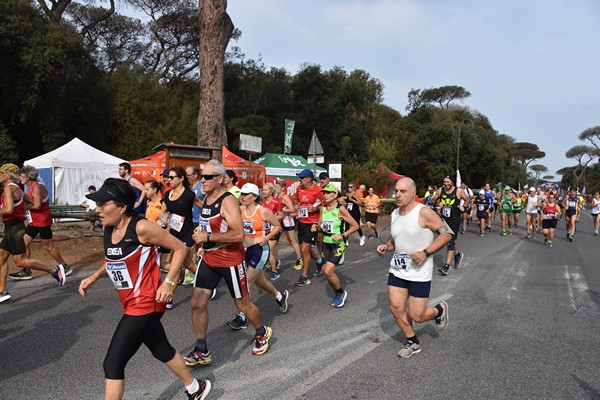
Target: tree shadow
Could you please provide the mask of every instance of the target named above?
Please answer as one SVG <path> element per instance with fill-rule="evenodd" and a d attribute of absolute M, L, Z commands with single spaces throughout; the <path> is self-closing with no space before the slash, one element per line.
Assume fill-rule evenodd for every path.
<path fill-rule="evenodd" d="M 53 316 L 39 321 L 32 328 L 22 331 L 12 338 L 3 341 L 2 352 L 2 364 L 11 363 L 11 365 L 0 365 L 0 381 L 11 378 L 30 371 L 43 368 L 56 362 L 77 342 L 77 332 L 93 323 L 91 315 L 103 307 L 94 305 L 73 313 L 66 313 L 59 316 Z M 51 309 L 64 300 L 61 296 L 54 298 L 45 298 L 14 310 L 10 314 L 17 314 L 21 313 L 25 316 L 30 316 L 30 313 Z M 27 338 L 28 343 L 34 344 L 34 348 L 29 351 L 23 351 L 23 338 Z M 69 326 L 65 326 L 64 320 L 70 321 Z M 10 362 L 16 360 L 17 362 Z"/>

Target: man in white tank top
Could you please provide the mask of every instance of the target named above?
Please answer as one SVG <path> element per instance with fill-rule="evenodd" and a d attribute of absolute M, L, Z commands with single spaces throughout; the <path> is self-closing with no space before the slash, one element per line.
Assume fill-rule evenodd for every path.
<path fill-rule="evenodd" d="M 399 180 L 395 186 L 395 192 L 397 209 L 393 211 L 391 219 L 391 237 L 388 243 L 377 246 L 377 252 L 381 256 L 387 252 L 393 252 L 388 277 L 388 297 L 391 311 L 397 324 L 407 339 L 405 346 L 398 353 L 399 357 L 406 358 L 421 351 L 421 347 L 412 326 L 412 322 L 423 322 L 435 319 L 437 331 L 442 332 L 448 325 L 448 304 L 443 301 L 433 307 L 428 307 L 428 303 L 433 272 L 433 261 L 432 254 L 438 251 L 448 244 L 452 238 L 452 232 L 446 223 L 432 210 L 415 201 L 416 193 L 416 185 L 412 179 L 406 177 Z"/>

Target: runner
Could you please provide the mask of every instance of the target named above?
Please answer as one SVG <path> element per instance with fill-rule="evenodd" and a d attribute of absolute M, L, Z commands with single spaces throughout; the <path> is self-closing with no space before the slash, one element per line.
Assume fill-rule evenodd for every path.
<path fill-rule="evenodd" d="M 258 186 L 250 183 L 242 185 L 240 198 L 241 204 L 241 212 L 245 235 L 244 244 L 246 254 L 245 258 L 249 287 L 249 295 L 252 299 L 252 290 L 253 284 L 273 296 L 278 304 L 282 313 L 287 313 L 289 292 L 286 290 L 282 293 L 275 288 L 272 283 L 267 280 L 264 273 L 264 269 L 269 259 L 270 245 L 271 239 L 280 234 L 281 228 L 277 219 L 271 210 L 267 207 L 258 205 L 260 199 Z M 226 324 L 233 329 L 238 330 L 247 328 L 247 321 L 244 313 L 240 312 L 233 320 Z"/>
<path fill-rule="evenodd" d="M 486 224 L 490 209 L 491 205 L 488 198 L 486 198 L 485 194 L 485 190 L 483 187 L 479 192 L 477 196 L 474 201 L 476 212 L 477 221 L 478 221 L 480 237 L 484 237 L 484 232 L 486 228 Z"/>
<path fill-rule="evenodd" d="M 513 227 L 517 229 L 518 225 L 520 214 L 522 210 L 523 205 L 522 198 L 522 192 L 518 191 L 515 197 L 515 199 L 513 205 L 513 220 L 514 224 Z"/>
<path fill-rule="evenodd" d="M 433 200 L 434 203 L 440 200 L 441 206 L 441 216 L 450 228 L 448 232 L 452 234 L 452 239 L 447 243 L 446 262 L 439 270 L 443 275 L 448 275 L 450 267 L 450 262 L 454 261 L 454 267 L 458 268 L 463 258 L 464 254 L 458 251 L 456 243 L 458 231 L 460 227 L 460 217 L 461 213 L 470 203 L 470 199 L 461 188 L 456 187 L 453 180 L 450 176 L 446 176 L 443 181 L 443 186 L 436 195 Z M 461 199 L 465 201 L 461 207 L 460 203 Z"/>
<path fill-rule="evenodd" d="M 576 228 L 576 217 L 577 209 L 579 205 L 579 199 L 577 195 L 577 190 L 575 187 L 571 187 L 569 193 L 563 201 L 562 205 L 565 210 L 565 218 L 567 234 L 567 239 L 571 242 L 573 241 Z"/>
<path fill-rule="evenodd" d="M 391 221 L 391 238 L 387 243 L 377 246 L 377 251 L 380 256 L 390 251 L 394 252 L 390 265 L 388 279 L 388 297 L 392 314 L 397 324 L 406 338 L 406 345 L 396 354 L 402 358 L 408 358 L 422 350 L 413 327 L 413 322 L 419 323 L 435 319 L 436 329 L 439 333 L 448 327 L 448 305 L 444 300 L 433 307 L 428 307 L 433 271 L 433 259 L 431 255 L 441 249 L 451 241 L 453 234 L 446 223 L 432 210 L 415 201 L 417 191 L 413 180 L 407 177 L 399 180 L 395 185 L 396 204 L 399 208 L 392 212 Z"/>
<path fill-rule="evenodd" d="M 130 183 L 134 189 L 136 194 L 136 199 L 134 207 L 134 211 L 140 214 L 145 214 L 146 205 L 145 198 L 145 193 L 143 184 L 137 179 L 132 176 L 131 175 L 132 168 L 130 164 L 125 162 L 119 164 L 118 172 L 120 177 Z"/>
<path fill-rule="evenodd" d="M 314 230 L 320 229 L 323 233 L 324 267 L 324 273 L 327 280 L 334 292 L 334 297 L 330 300 L 330 305 L 339 308 L 343 307 L 347 297 L 347 293 L 342 286 L 339 278 L 335 273 L 335 268 L 340 262 L 345 252 L 347 235 L 346 234 L 350 235 L 359 229 L 359 223 L 350 215 L 345 206 L 340 205 L 337 200 L 338 194 L 338 190 L 336 186 L 332 184 L 327 184 L 321 190 L 324 194 L 324 207 L 322 208 L 319 223 L 313 226 Z M 350 226 L 347 230 L 343 231 L 344 222 Z"/>
<path fill-rule="evenodd" d="M 319 229 L 317 232 L 316 246 L 318 255 L 322 258 L 323 256 L 323 234 Z M 319 180 L 318 184 L 321 189 L 328 184 L 330 180 L 329 176 L 327 172 L 321 172 L 319 175 Z M 314 275 L 318 275 L 320 271 L 319 271 Z"/>
<path fill-rule="evenodd" d="M 285 180 L 281 179 L 276 181 L 277 189 L 277 197 L 283 205 L 282 211 L 284 212 L 284 218 L 281 223 L 286 236 L 296 255 L 296 262 L 293 267 L 296 271 L 302 269 L 303 265 L 302 253 L 300 249 L 295 231 L 296 227 L 296 220 L 297 212 L 295 214 L 293 202 L 290 197 L 286 192 L 286 184 Z"/>
<path fill-rule="evenodd" d="M 184 358 L 188 366 L 211 364 L 211 355 L 206 342 L 208 323 L 208 303 L 213 291 L 221 279 L 225 280 L 236 307 L 245 314 L 256 330 L 255 345 L 251 354 L 260 355 L 267 352 L 273 329 L 262 324 L 260 311 L 250 300 L 245 263 L 245 253 L 243 245 L 244 231 L 240 209 L 234 195 L 227 191 L 224 186 L 227 174 L 222 164 L 216 160 L 209 160 L 203 169 L 201 176 L 206 197 L 201 210 L 200 226 L 195 230 L 193 237 L 197 243 L 201 243 L 204 251 L 197 270 L 191 302 L 193 324 L 196 340 L 195 348 Z"/>
<path fill-rule="evenodd" d="M 233 194 L 238 202 L 240 197 L 241 191 L 240 193 L 240 188 L 236 186 L 237 182 L 238 182 L 238 178 L 235 172 L 234 171 L 229 169 L 230 170 L 226 170 L 225 189 L 229 192 Z"/>
<path fill-rule="evenodd" d="M 38 171 L 35 167 L 25 165 L 20 172 L 20 179 L 22 184 L 28 187 L 28 196 L 32 199 L 33 203 L 29 209 L 24 213 L 28 224 L 25 231 L 24 239 L 26 247 L 26 257 L 30 259 L 30 247 L 31 243 L 39 234 L 41 238 L 43 248 L 56 262 L 64 267 L 65 275 L 69 275 L 74 271 L 64 260 L 58 249 L 54 247 L 52 236 L 52 217 L 50 213 L 48 192 L 45 186 L 37 180 L 39 175 Z M 25 268 L 8 276 L 14 280 L 28 280 L 32 279 L 32 274 L 31 269 Z"/>
<path fill-rule="evenodd" d="M 493 218 L 495 218 L 494 210 L 495 194 L 491 187 L 489 183 L 485 183 L 485 196 L 488 200 L 490 204 L 490 208 L 488 214 L 487 222 L 487 226 L 486 229 L 491 232 L 491 223 Z"/>
<path fill-rule="evenodd" d="M 172 301 L 173 295 L 176 285 L 175 280 L 179 272 L 177 266 L 172 269 L 162 283 L 160 279 L 156 245 L 173 250 L 174 266 L 182 265 L 188 251 L 182 243 L 152 222 L 146 220 L 133 210 L 136 194 L 130 185 L 119 179 L 108 178 L 97 192 L 86 195 L 97 202 L 97 207 L 104 230 L 105 263 L 91 276 L 81 281 L 78 293 L 87 298 L 87 289 L 103 276 L 109 275 L 117 291 L 124 313 L 114 333 L 104 361 L 105 385 L 105 399 L 122 399 L 125 387 L 125 367 L 142 344 L 146 345 L 156 359 L 164 363 L 184 385 L 189 399 L 199 400 L 205 399 L 211 389 L 211 383 L 207 380 L 198 381 L 191 375 L 182 357 L 169 343 L 160 320 L 165 310 L 165 303 Z"/>
<path fill-rule="evenodd" d="M 465 234 L 467 226 L 470 225 L 471 220 L 472 216 L 472 209 L 471 205 L 475 197 L 472 190 L 468 186 L 464 181 L 460 184 L 463 191 L 470 200 L 469 206 L 464 207 L 464 199 L 461 199 L 461 206 L 463 206 L 464 210 L 461 214 L 462 226 L 461 234 Z"/>
<path fill-rule="evenodd" d="M 190 251 L 194 243 L 192 236 L 194 228 L 193 226 L 192 207 L 195 205 L 202 208 L 202 201 L 190 188 L 190 184 L 187 178 L 186 172 L 181 166 L 177 166 L 170 169 L 168 178 L 170 182 L 172 189 L 165 193 L 162 209 L 163 213 L 168 213 L 168 227 L 171 234 L 184 243 Z M 190 270 L 194 271 L 196 267 L 191 254 L 185 260 L 185 266 Z M 180 278 L 182 286 L 192 286 L 193 280 L 186 282 L 183 274 Z M 182 267 L 179 264 L 178 270 Z M 171 267 L 173 262 L 171 261 Z"/>
<path fill-rule="evenodd" d="M 320 255 L 318 255 L 311 249 L 311 245 L 315 245 L 317 233 L 311 230 L 314 223 L 318 223 L 320 215 L 320 208 L 322 205 L 323 195 L 321 192 L 321 187 L 316 184 L 312 170 L 305 169 L 296 175 L 300 178 L 301 185 L 298 189 L 294 198 L 294 205 L 299 217 L 298 232 L 298 242 L 299 242 L 303 260 L 303 271 L 295 285 L 300 286 L 310 285 L 311 281 L 308 277 L 311 258 L 317 261 L 315 276 L 321 272 L 323 260 Z"/>
<path fill-rule="evenodd" d="M 277 220 L 277 226 L 281 228 L 281 224 L 284 217 L 283 208 L 284 207 L 280 200 L 274 197 L 275 193 L 275 188 L 273 184 L 267 182 L 263 186 L 262 190 L 263 200 L 260 206 L 270 209 Z M 281 236 L 281 230 L 280 228 L 278 233 L 270 238 L 268 242 L 269 244 L 270 253 L 268 265 L 270 265 L 269 280 L 274 281 L 281 277 L 277 271 L 281 263 L 278 259 L 278 243 Z M 269 225 L 269 232 L 271 228 Z"/>
<path fill-rule="evenodd" d="M 190 190 L 202 201 L 204 200 L 205 196 L 201 189 L 202 185 L 200 178 L 200 170 L 196 165 L 193 165 L 186 167 L 185 172 L 190 185 Z M 200 209 L 195 203 L 192 207 L 192 221 L 193 229 L 197 228 L 199 224 Z M 182 285 L 187 286 L 192 286 L 194 279 L 194 274 L 186 269 L 184 281 Z M 195 260 L 198 252 L 198 246 L 195 242 L 191 248 L 192 259 Z"/>
<path fill-rule="evenodd" d="M 543 234 L 545 238 L 544 241 L 547 246 L 552 247 L 552 243 L 554 236 L 554 232 L 556 228 L 557 224 L 557 219 L 562 213 L 560 207 L 555 202 L 555 197 L 554 193 L 550 193 L 547 197 L 545 202 L 541 209 L 542 227 Z"/>
<path fill-rule="evenodd" d="M 380 234 L 378 231 L 376 226 L 378 218 L 379 211 L 379 207 L 381 203 L 380 197 L 374 194 L 374 190 L 371 186 L 368 190 L 368 194 L 364 200 L 365 208 L 365 220 L 367 224 L 368 235 L 368 239 L 379 238 Z"/>
<path fill-rule="evenodd" d="M 538 220 L 539 200 L 538 196 L 534 187 L 529 188 L 529 195 L 527 199 L 526 206 L 526 227 L 527 233 L 526 238 L 530 238 L 534 237 L 537 228 Z"/>
<path fill-rule="evenodd" d="M 513 205 L 516 200 L 514 195 L 510 186 L 506 186 L 503 193 L 499 196 L 498 203 L 500 204 L 499 208 L 499 212 L 501 217 L 502 230 L 501 235 L 504 236 L 508 234 L 512 236 L 512 223 Z"/>
<path fill-rule="evenodd" d="M 0 211 L 4 224 L 4 236 L 0 242 L 0 303 L 10 300 L 11 296 L 7 290 L 6 279 L 8 272 L 8 259 L 10 255 L 18 268 L 28 268 L 47 272 L 57 280 L 59 288 L 65 284 L 66 278 L 64 267 L 60 264 L 54 267 L 47 266 L 39 260 L 26 257 L 26 248 L 24 237 L 26 229 L 24 224 L 25 218 L 25 210 L 30 207 L 33 202 L 21 189 L 16 183 L 18 179 L 19 169 L 15 164 L 9 163 L 0 166 L 0 184 L 3 188 L 3 192 L 0 198 Z"/>
<path fill-rule="evenodd" d="M 598 232 L 600 228 L 600 193 L 596 192 L 593 197 L 591 201 L 591 207 L 592 205 L 591 213 L 593 218 L 594 226 L 594 234 L 596 235 L 600 234 Z"/>
<path fill-rule="evenodd" d="M 348 186 L 348 189 L 346 193 L 347 209 L 351 216 L 356 221 L 359 226 L 357 231 L 359 236 L 359 242 L 360 246 L 364 246 L 365 242 L 365 237 L 361 228 L 360 227 L 360 207 L 362 206 L 362 202 L 360 197 L 360 193 L 355 189 L 355 184 L 351 182 Z M 346 237 L 350 236 L 346 233 Z"/>

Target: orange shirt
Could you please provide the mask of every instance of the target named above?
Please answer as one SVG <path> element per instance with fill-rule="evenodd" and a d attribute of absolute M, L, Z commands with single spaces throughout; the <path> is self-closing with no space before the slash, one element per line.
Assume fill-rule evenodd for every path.
<path fill-rule="evenodd" d="M 374 195 L 368 195 L 365 199 L 364 204 L 365 202 L 365 211 L 371 213 L 378 213 L 378 208 L 380 204 L 380 199 L 377 195 L 373 194 Z"/>

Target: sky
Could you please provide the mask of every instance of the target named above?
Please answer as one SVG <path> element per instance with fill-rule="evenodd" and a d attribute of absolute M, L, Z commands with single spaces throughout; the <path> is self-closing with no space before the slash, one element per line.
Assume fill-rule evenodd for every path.
<path fill-rule="evenodd" d="M 565 152 L 574 145 L 591 143 L 578 140 L 578 135 L 587 128 L 600 125 L 600 0 L 513 0 L 491 1 L 451 0 L 228 0 L 227 10 L 235 25 L 242 33 L 241 40 L 229 44 L 239 46 L 248 59 L 261 58 L 266 67 L 284 68 L 293 75 L 306 63 L 320 65 L 325 72 L 338 65 L 348 72 L 361 68 L 385 85 L 383 103 L 406 115 L 407 95 L 410 90 L 452 85 L 461 85 L 473 94 L 462 104 L 488 117 L 492 125 L 499 133 L 509 135 L 518 141 L 535 143 L 547 156 L 535 162 L 549 167 L 547 174 L 560 178 L 555 172 L 564 167 L 576 165 L 576 160 L 565 158 Z"/>

